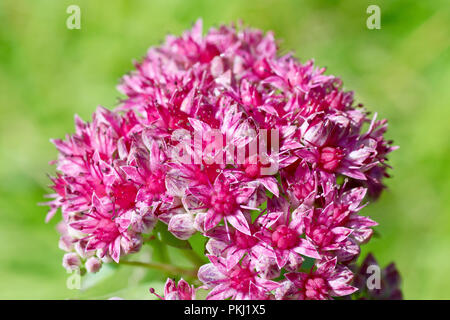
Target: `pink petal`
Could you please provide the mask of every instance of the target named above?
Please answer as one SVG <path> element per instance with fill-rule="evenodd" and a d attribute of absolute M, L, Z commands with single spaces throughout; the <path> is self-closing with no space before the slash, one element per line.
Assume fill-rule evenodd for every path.
<path fill-rule="evenodd" d="M 312 258 L 319 259 L 321 258 L 320 254 L 317 251 L 314 245 L 309 242 L 308 240 L 304 239 L 299 239 L 299 243 L 298 246 L 293 249 L 294 251 L 298 253 Z"/>
<path fill-rule="evenodd" d="M 207 231 L 219 224 L 222 219 L 222 217 L 221 215 L 214 212 L 214 210 L 210 209 L 206 214 L 204 224 L 204 229 Z"/>
<path fill-rule="evenodd" d="M 250 235 L 251 235 L 251 232 L 247 221 L 242 211 L 238 210 L 234 215 L 226 216 L 225 219 L 235 228 L 239 231 L 245 234 Z"/>
<path fill-rule="evenodd" d="M 206 298 L 208 300 L 224 300 L 229 297 L 233 295 L 235 291 L 225 284 L 220 284 L 211 290 Z"/>

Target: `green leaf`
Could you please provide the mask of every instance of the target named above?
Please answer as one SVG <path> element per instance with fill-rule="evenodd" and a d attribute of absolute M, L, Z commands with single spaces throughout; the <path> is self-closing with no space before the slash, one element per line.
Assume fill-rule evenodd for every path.
<path fill-rule="evenodd" d="M 315 259 L 308 257 L 304 257 L 304 260 L 301 266 L 301 270 L 305 272 L 308 272 L 314 267 L 315 263 Z"/>
<path fill-rule="evenodd" d="M 259 207 L 260 210 L 252 210 L 250 211 L 252 222 L 256 222 L 255 221 L 267 207 L 267 201 L 264 201 Z"/>
<path fill-rule="evenodd" d="M 209 261 L 205 254 L 205 249 L 206 243 L 208 239 L 202 234 L 199 231 L 192 236 L 188 240 L 194 252 L 206 263 L 210 262 Z"/>

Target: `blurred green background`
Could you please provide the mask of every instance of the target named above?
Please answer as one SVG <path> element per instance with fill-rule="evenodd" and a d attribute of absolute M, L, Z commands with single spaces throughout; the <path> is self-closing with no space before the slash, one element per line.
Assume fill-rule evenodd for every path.
<path fill-rule="evenodd" d="M 47 163 L 56 157 L 56 151 L 48 139 L 74 132 L 73 117 L 76 112 L 85 120 L 89 119 L 96 106 L 115 107 L 119 94 L 115 88 L 121 76 L 132 69 L 132 59 L 141 59 L 149 46 L 159 44 L 168 33 L 179 34 L 199 17 L 203 17 L 205 28 L 242 19 L 245 24 L 266 30 L 274 30 L 281 43 L 282 51 L 294 50 L 301 61 L 313 58 L 319 66 L 327 66 L 328 73 L 341 76 L 346 89 L 355 90 L 357 101 L 389 120 L 390 128 L 386 136 L 402 147 L 390 156 L 392 178 L 386 181 L 389 188 L 379 200 L 362 210 L 381 224 L 376 229 L 381 236 L 363 247 L 363 253 L 373 251 L 382 266 L 395 260 L 403 278 L 404 297 L 411 299 L 450 299 L 450 77 L 450 8 L 448 0 L 420 1 L 366 1 L 310 0 L 245 1 L 239 0 L 213 1 L 125 0 L 121 1 L 55 0 L 0 0 L 0 299 L 22 299 L 107 298 L 114 295 L 129 298 L 151 298 L 147 293 L 149 282 L 160 288 L 157 275 L 145 275 L 145 270 L 124 267 L 120 270 L 105 269 L 101 275 L 106 279 L 94 289 L 79 291 L 66 289 L 67 272 L 61 266 L 62 251 L 57 248 L 58 235 L 55 228 L 58 217 L 48 224 L 43 223 L 47 208 L 36 205 L 43 200 L 49 181 L 46 175 L 54 169 Z M 381 30 L 366 29 L 367 6 L 375 3 L 381 7 Z M 71 3 L 81 7 L 81 30 L 66 29 L 67 8 Z"/>

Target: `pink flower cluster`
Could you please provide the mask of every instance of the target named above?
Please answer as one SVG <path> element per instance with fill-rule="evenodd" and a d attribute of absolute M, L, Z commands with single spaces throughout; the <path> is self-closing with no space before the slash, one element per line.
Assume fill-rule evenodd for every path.
<path fill-rule="evenodd" d="M 162 46 L 150 48 L 142 62 L 136 64 L 136 70 L 123 77 L 119 89 L 126 97 L 114 112 L 99 106 L 90 123 L 75 117 L 76 132 L 62 140 L 52 140 L 59 152 L 56 177 L 52 177 L 54 192 L 47 221 L 61 208 L 62 214 L 60 247 L 67 252 L 64 265 L 70 269 L 84 264 L 88 270 L 97 271 L 103 261 L 118 261 L 124 256 L 139 251 L 144 234 L 149 234 L 158 221 L 165 223 L 174 236 L 185 241 L 198 231 L 209 239 L 206 246 L 209 263 L 200 267 L 197 277 L 209 291 L 207 299 L 325 299 L 353 294 L 357 288 L 351 285 L 354 276 L 348 266 L 359 256 L 361 244 L 369 240 L 376 222 L 359 214 L 366 197 L 377 198 L 383 188 L 382 178 L 386 176 L 386 155 L 395 148 L 383 137 L 387 127 L 386 120 L 369 119 L 367 112 L 353 101 L 353 92 L 343 91 L 341 79 L 324 74 L 325 69 L 315 67 L 312 61 L 302 64 L 290 54 L 279 56 L 273 34 L 251 29 L 222 26 L 202 35 L 202 21 L 198 22 L 180 37 L 168 36 Z M 182 281 L 182 294 L 171 281 L 166 293 L 177 298 L 192 297 L 193 288 Z M 252 143 L 256 141 L 266 147 L 252 152 Z M 274 142 L 264 132 L 276 132 L 278 140 Z M 262 170 L 273 165 L 278 169 L 268 175 Z M 179 152 L 187 156 L 191 161 L 180 161 Z M 204 138 L 201 142 L 189 137 L 200 135 Z M 214 131 L 214 137 L 207 134 Z"/>

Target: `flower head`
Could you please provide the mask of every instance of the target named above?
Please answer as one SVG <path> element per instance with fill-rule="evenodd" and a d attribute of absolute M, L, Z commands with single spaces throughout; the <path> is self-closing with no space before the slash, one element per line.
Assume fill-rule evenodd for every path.
<path fill-rule="evenodd" d="M 360 245 L 370 240 L 376 222 L 360 213 L 369 198 L 376 199 L 384 188 L 383 179 L 388 176 L 387 155 L 395 149 L 384 137 L 387 127 L 386 120 L 368 117 L 368 112 L 354 102 L 353 92 L 345 91 L 341 80 L 310 62 L 301 63 L 291 54 L 279 55 L 274 33 L 244 27 L 220 26 L 203 34 L 203 24 L 201 19 L 180 36 L 168 36 L 160 46 L 150 48 L 134 70 L 123 77 L 117 89 L 126 96 L 114 111 L 98 107 L 89 123 L 75 116 L 75 133 L 53 141 L 59 153 L 55 163 L 57 173 L 51 180 L 54 193 L 50 195 L 48 221 L 60 208 L 62 215 L 60 248 L 65 251 L 64 264 L 65 268 L 85 267 L 88 272 L 97 272 L 102 264 L 141 250 L 144 239 L 160 238 L 161 227 L 148 237 L 155 225 L 163 223 L 176 238 L 170 240 L 189 249 L 190 243 L 184 242 L 199 231 L 206 238 L 209 263 L 200 267 L 198 277 L 209 291 L 208 299 L 328 299 L 352 294 L 357 288 L 350 285 L 353 275 L 350 269 L 360 252 Z M 165 287 L 164 299 L 194 299 L 196 289 L 183 280 L 177 283 L 169 278 Z"/>

